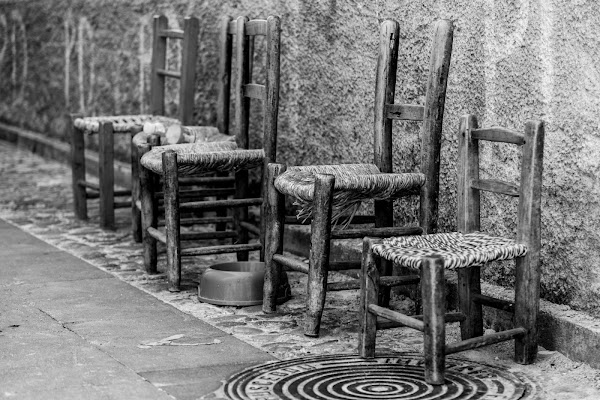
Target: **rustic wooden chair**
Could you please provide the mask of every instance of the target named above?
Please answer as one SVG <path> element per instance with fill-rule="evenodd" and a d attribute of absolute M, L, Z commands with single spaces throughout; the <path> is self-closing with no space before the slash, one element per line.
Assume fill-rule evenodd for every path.
<path fill-rule="evenodd" d="M 115 201 L 115 197 L 131 196 L 132 190 L 114 190 L 114 133 L 134 134 L 140 131 L 144 123 L 149 121 L 162 122 L 166 124 L 179 123 L 191 126 L 193 115 L 195 79 L 195 66 L 197 55 L 197 45 L 199 29 L 199 20 L 194 17 L 185 17 L 183 30 L 168 29 L 168 19 L 164 16 L 155 16 L 153 21 L 154 37 L 152 57 L 151 96 L 151 115 L 141 115 L 86 117 L 74 115 L 71 126 L 71 149 L 72 182 L 75 214 L 77 218 L 84 220 L 88 219 L 87 206 L 87 199 L 99 198 L 100 227 L 107 229 L 114 229 L 115 225 L 114 209 L 129 207 L 132 203 L 123 201 Z M 99 185 L 86 180 L 84 133 L 99 134 Z M 179 107 L 179 119 L 168 118 L 164 117 L 164 109 L 165 77 L 180 79 Z M 180 73 L 166 69 L 167 38 L 182 39 L 182 60 Z M 138 162 L 132 162 L 132 169 L 136 168 Z"/>
<path fill-rule="evenodd" d="M 217 116 L 216 127 L 207 126 L 181 127 L 186 130 L 190 129 L 195 131 L 195 142 L 211 142 L 235 140 L 234 136 L 229 135 L 232 50 L 232 44 L 236 23 L 228 16 L 221 18 L 220 30 L 219 66 L 218 95 L 216 106 Z M 131 153 L 132 157 L 132 216 L 132 234 L 136 242 L 142 242 L 141 197 L 139 173 L 139 162 L 142 156 L 154 146 L 165 144 L 165 136 L 160 137 L 150 132 L 141 131 L 133 137 Z M 213 177 L 185 177 L 180 180 L 180 185 L 190 189 L 195 188 L 197 190 L 187 190 L 183 195 L 190 199 L 200 199 L 206 196 L 217 196 L 222 197 L 232 193 L 230 188 L 234 180 L 233 176 L 217 176 Z M 186 218 L 181 222 L 185 225 L 217 223 L 218 230 L 225 230 L 225 225 L 231 218 L 226 216 L 226 210 L 217 212 L 217 218 Z M 158 198 L 162 197 L 162 193 L 157 193 Z M 205 186 L 215 186 L 207 188 Z"/>
<path fill-rule="evenodd" d="M 540 262 L 540 214 L 544 126 L 541 121 L 527 122 L 524 134 L 503 128 L 479 128 L 475 116 L 462 117 L 459 130 L 458 203 L 458 232 L 383 239 L 365 238 L 363 246 L 360 322 L 359 352 L 362 357 L 373 358 L 375 353 L 376 329 L 406 326 L 422 331 L 424 335 L 425 379 L 430 384 L 443 384 L 445 355 L 509 340 L 515 339 L 515 359 L 518 363 L 529 364 L 535 360 L 537 352 L 537 319 L 539 304 Z M 419 276 L 386 277 L 381 275 L 378 259 L 385 259 L 406 267 L 420 270 L 423 310 L 423 315 L 412 317 L 378 306 L 379 287 L 400 285 L 419 280 Z M 519 197 L 517 235 L 516 240 L 491 236 L 480 232 L 480 191 L 486 191 Z M 479 144 L 481 140 L 516 144 L 522 146 L 522 157 L 520 185 L 479 177 Z M 515 284 L 515 302 L 510 302 L 481 294 L 480 267 L 491 261 L 516 259 Z M 514 313 L 514 328 L 483 336 L 482 305 Z M 445 314 L 444 269 L 455 270 L 458 274 L 459 312 Z M 450 344 L 445 344 L 445 323 L 460 321 L 462 341 Z M 381 317 L 390 322 L 378 322 L 376 317 Z"/>
<path fill-rule="evenodd" d="M 263 236 L 261 228 L 249 223 L 248 207 L 262 205 L 263 198 L 248 198 L 248 169 L 263 166 L 275 161 L 276 153 L 279 83 L 279 69 L 280 21 L 278 17 L 271 16 L 264 20 L 249 20 L 245 17 L 239 17 L 236 21 L 235 31 L 236 49 L 235 113 L 237 142 L 201 143 L 155 147 L 141 158 L 141 177 L 144 244 L 144 265 L 148 273 L 156 273 L 156 248 L 157 240 L 167 244 L 167 272 L 170 290 L 178 291 L 180 287 L 181 271 L 181 257 L 211 254 L 236 253 L 239 261 L 248 261 L 248 251 L 262 250 Z M 192 174 L 224 172 L 235 171 L 235 199 L 207 201 L 180 202 L 179 177 Z M 224 209 L 234 208 L 233 219 L 235 230 L 216 232 L 196 232 L 182 235 L 180 231 L 180 211 Z M 249 133 L 250 99 L 261 100 L 263 108 L 263 149 L 250 149 Z M 266 36 L 266 73 L 264 85 L 252 83 L 251 68 L 254 49 L 254 37 Z M 165 209 L 165 232 L 157 229 L 156 210 L 157 204 L 154 200 L 153 176 L 162 175 L 164 182 L 163 188 Z M 234 244 L 181 249 L 181 240 L 188 239 L 197 240 L 234 237 L 238 242 Z M 260 243 L 249 243 L 249 232 L 259 236 Z"/>
<path fill-rule="evenodd" d="M 398 22 L 388 20 L 381 24 L 376 83 L 374 138 L 374 163 L 291 167 L 286 169 L 283 165 L 270 165 L 267 179 L 266 240 L 265 254 L 266 270 L 264 291 L 263 312 L 268 313 L 276 311 L 276 289 L 283 266 L 308 274 L 305 336 L 318 336 L 327 290 L 359 289 L 359 281 L 327 285 L 328 271 L 360 268 L 360 262 L 329 262 L 330 244 L 331 239 L 361 238 L 367 236 L 415 234 L 434 231 L 437 218 L 437 202 L 439 182 L 439 161 L 443 114 L 453 35 L 453 27 L 450 21 L 437 22 L 431 58 L 425 106 L 394 104 L 399 36 Z M 423 121 L 422 132 L 421 173 L 393 173 L 392 158 L 392 120 Z M 308 266 L 282 254 L 284 224 L 294 222 L 283 216 L 284 195 L 292 196 L 302 207 L 298 217 L 311 219 L 311 252 Z M 413 194 L 421 195 L 420 227 L 393 227 L 393 199 Z M 375 222 L 374 228 L 332 230 L 332 225 L 345 212 L 357 208 L 362 200 L 375 199 L 375 217 L 355 216 L 351 223 Z M 391 263 L 385 269 L 391 275 Z"/>

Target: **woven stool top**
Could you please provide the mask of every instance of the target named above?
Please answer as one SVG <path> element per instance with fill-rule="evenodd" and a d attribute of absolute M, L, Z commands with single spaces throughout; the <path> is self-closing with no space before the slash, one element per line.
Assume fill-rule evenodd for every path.
<path fill-rule="evenodd" d="M 334 225 L 342 215 L 355 213 L 362 201 L 370 199 L 381 200 L 397 197 L 409 190 L 420 188 L 425 182 L 425 175 L 418 173 L 381 173 L 375 164 L 340 164 L 338 165 L 301 166 L 290 167 L 275 180 L 275 187 L 283 194 L 293 196 L 297 201 L 293 204 L 299 205 L 298 218 L 303 219 L 309 218 L 312 213 L 312 203 L 314 195 L 314 185 L 316 174 L 329 174 L 335 176 L 332 217 Z"/>
<path fill-rule="evenodd" d="M 455 269 L 474 266 L 481 266 L 489 262 L 511 259 L 525 255 L 528 251 L 527 246 L 510 239 L 492 236 L 479 232 L 464 234 L 457 232 L 441 233 L 418 236 L 411 236 L 395 237 L 386 239 L 380 244 L 373 245 L 374 253 L 401 266 L 415 269 L 420 268 L 424 257 L 438 255 L 443 257 L 445 268 L 450 269 Z"/>
<path fill-rule="evenodd" d="M 109 122 L 113 124 L 113 133 L 126 133 L 141 129 L 145 122 L 161 122 L 168 125 L 180 123 L 178 119 L 160 116 L 142 114 L 139 115 L 100 116 L 92 117 L 76 118 L 73 123 L 75 127 L 82 130 L 87 133 L 98 133 L 100 123 L 105 122 Z"/>
<path fill-rule="evenodd" d="M 237 143 L 229 141 L 223 141 L 219 142 L 199 142 L 191 144 L 179 144 L 155 147 L 141 158 L 141 164 L 145 167 L 158 174 L 163 174 L 162 165 L 162 153 L 168 150 L 173 150 L 178 154 L 177 161 L 179 174 L 184 175 L 191 175 L 215 172 L 220 172 L 237 171 L 245 169 L 250 169 L 262 165 L 264 161 L 264 149 L 259 149 L 255 150 L 237 149 Z"/>

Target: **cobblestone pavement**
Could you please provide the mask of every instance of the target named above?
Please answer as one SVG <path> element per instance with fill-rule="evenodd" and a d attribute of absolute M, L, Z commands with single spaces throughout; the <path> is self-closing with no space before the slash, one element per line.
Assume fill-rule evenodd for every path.
<path fill-rule="evenodd" d="M 234 260 L 227 256 L 208 256 L 184 259 L 182 279 L 184 290 L 176 294 L 168 292 L 165 274 L 147 275 L 141 269 L 141 246 L 132 240 L 129 229 L 129 209 L 117 210 L 117 231 L 102 231 L 98 226 L 98 201 L 89 201 L 89 221 L 78 221 L 73 217 L 70 172 L 68 165 L 44 159 L 0 141 L 0 217 L 48 243 L 72 254 L 175 307 L 220 329 L 280 359 L 286 359 L 306 355 L 341 353 L 355 353 L 358 329 L 357 318 L 358 292 L 354 291 L 328 293 L 320 338 L 306 338 L 302 333 L 306 275 L 288 272 L 293 298 L 278 308 L 278 314 L 264 315 L 259 306 L 245 307 L 221 307 L 198 302 L 196 283 L 203 270 L 213 263 Z M 504 343 L 481 350 L 465 352 L 461 355 L 474 361 L 493 362 L 528 375 L 538 382 L 545 392 L 543 399 L 600 399 L 600 372 L 584 364 L 573 362 L 557 352 L 541 350 L 538 362 L 531 366 L 518 366 L 511 361 L 512 344 Z M 422 337 L 415 331 L 408 328 L 382 332 L 378 339 L 378 351 L 422 351 Z M 349 278 L 333 272 L 330 281 L 337 281 Z M 164 271 L 166 260 L 162 254 L 159 260 L 159 271 Z M 457 325 L 449 327 L 449 336 L 457 337 Z M 410 307 L 410 302 L 397 300 L 396 307 Z"/>

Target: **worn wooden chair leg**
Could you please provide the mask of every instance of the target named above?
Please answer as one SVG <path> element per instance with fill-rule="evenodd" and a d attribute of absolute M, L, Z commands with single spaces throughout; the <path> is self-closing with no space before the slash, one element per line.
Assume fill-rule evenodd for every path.
<path fill-rule="evenodd" d="M 311 244 L 307 290 L 308 300 L 304 335 L 311 337 L 318 337 L 325 300 L 327 284 L 330 249 L 332 204 L 335 176 L 320 174 L 316 176 L 313 205 L 313 217 L 311 225 Z"/>
<path fill-rule="evenodd" d="M 88 220 L 87 207 L 86 187 L 79 183 L 85 181 L 86 176 L 84 134 L 82 130 L 74 126 L 73 122 L 75 118 L 80 117 L 77 115 L 73 115 L 69 126 L 71 137 L 71 155 L 72 177 L 72 183 L 75 217 L 81 220 Z"/>
<path fill-rule="evenodd" d="M 483 323 L 482 308 L 481 304 L 476 303 L 472 301 L 472 294 L 481 294 L 480 273 L 480 267 L 471 267 L 467 268 L 462 268 L 458 270 L 458 286 L 459 310 L 466 316 L 465 320 L 461 322 L 461 338 L 464 340 L 483 335 Z"/>
<path fill-rule="evenodd" d="M 131 141 L 131 179 L 132 183 L 131 206 L 131 220 L 132 236 L 135 242 L 140 243 L 142 242 L 142 235 L 141 212 L 136 203 L 140 200 L 139 164 L 140 157 L 137 146 Z"/>
<path fill-rule="evenodd" d="M 537 356 L 538 340 L 537 319 L 539 311 L 539 294 L 540 276 L 539 269 L 529 267 L 533 264 L 538 264 L 526 259 L 530 256 L 528 255 L 516 259 L 515 315 L 514 313 L 515 327 L 522 327 L 526 329 L 526 334 L 522 336 L 515 338 L 515 362 L 522 364 L 529 364 L 534 362 Z"/>
<path fill-rule="evenodd" d="M 179 198 L 179 191 L 177 159 L 177 154 L 173 151 L 167 151 L 162 155 L 163 171 L 163 184 L 165 215 L 165 223 L 167 242 L 167 275 L 170 292 L 176 292 L 180 291 L 181 272 L 181 254 L 180 231 Z"/>
<path fill-rule="evenodd" d="M 269 164 L 267 168 L 265 204 L 263 217 L 265 229 L 264 252 L 265 271 L 263 301 L 263 312 L 268 313 L 272 313 L 276 311 L 277 292 L 282 271 L 281 265 L 273 260 L 273 254 L 282 254 L 283 250 L 283 231 L 285 220 L 285 209 L 284 205 L 285 197 L 274 187 L 275 178 L 285 171 L 286 167 L 281 164 Z"/>
<path fill-rule="evenodd" d="M 101 228 L 115 230 L 114 199 L 114 140 L 112 123 L 100 123 L 99 130 L 99 197 L 100 201 L 99 206 L 100 224 Z"/>
<path fill-rule="evenodd" d="M 239 222 L 248 221 L 248 207 L 239 207 L 234 210 L 233 218 L 234 216 L 234 227 L 238 234 L 237 241 L 238 244 L 245 244 L 249 242 L 249 232 L 241 226 Z M 247 198 L 248 188 L 248 170 L 243 170 L 235 173 L 235 198 L 242 199 Z M 238 261 L 248 261 L 249 255 L 249 251 L 240 251 L 236 253 Z"/>
<path fill-rule="evenodd" d="M 157 205 L 155 199 L 155 178 L 152 172 L 147 169 L 140 164 L 139 168 L 140 178 L 140 195 L 142 219 L 142 231 L 143 249 L 144 269 L 146 273 L 152 274 L 157 273 L 157 243 L 155 238 L 148 233 L 148 227 L 157 228 Z M 151 145 L 144 145 L 139 148 L 140 157 L 151 149 Z"/>
<path fill-rule="evenodd" d="M 379 290 L 379 270 L 377 266 L 377 260 L 372 250 L 373 240 L 367 237 L 363 239 L 361 286 L 360 295 L 359 318 L 360 331 L 359 338 L 358 351 L 360 356 L 366 358 L 373 358 L 375 355 L 377 316 L 368 311 L 369 304 L 377 304 L 380 295 Z"/>
<path fill-rule="evenodd" d="M 426 382 L 433 385 L 440 385 L 444 383 L 445 361 L 445 292 L 444 269 L 444 262 L 442 257 L 428 257 L 423 260 L 421 272 L 421 280 L 423 311 L 424 333 L 425 377 Z"/>

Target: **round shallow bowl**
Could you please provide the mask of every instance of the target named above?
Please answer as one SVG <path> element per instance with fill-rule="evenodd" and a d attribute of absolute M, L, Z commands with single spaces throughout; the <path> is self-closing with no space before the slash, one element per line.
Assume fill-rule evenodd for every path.
<path fill-rule="evenodd" d="M 263 300 L 264 262 L 230 262 L 212 265 L 203 274 L 200 280 L 198 296 L 200 301 L 217 305 L 240 306 L 248 306 L 262 304 Z M 278 303 L 282 303 L 286 301 L 290 298 L 291 290 L 285 273 L 284 271 L 278 290 Z"/>

